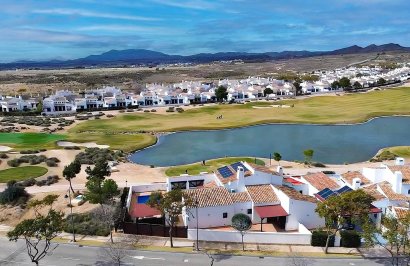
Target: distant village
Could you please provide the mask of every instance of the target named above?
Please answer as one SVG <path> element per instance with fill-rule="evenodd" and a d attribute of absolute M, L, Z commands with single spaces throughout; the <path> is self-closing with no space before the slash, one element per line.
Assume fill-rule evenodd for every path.
<path fill-rule="evenodd" d="M 118 109 L 145 107 L 170 106 L 196 104 L 202 104 L 217 101 L 216 90 L 222 86 L 227 89 L 227 102 L 241 102 L 262 99 L 277 99 L 294 96 L 335 92 L 347 90 L 366 90 L 376 87 L 402 83 L 410 79 L 410 67 L 405 63 L 391 70 L 378 66 L 371 67 L 367 66 L 343 68 L 329 71 L 318 71 L 308 74 L 315 79 L 297 81 L 293 80 L 281 80 L 272 78 L 254 77 L 239 80 L 231 79 L 224 79 L 213 82 L 185 81 L 172 84 L 147 84 L 141 93 L 122 92 L 119 88 L 109 86 L 77 92 L 69 89 L 57 91 L 51 95 L 43 97 L 28 97 L 21 95 L 0 96 L 1 112 L 36 111 L 45 115 L 64 115 L 84 111 Z"/>

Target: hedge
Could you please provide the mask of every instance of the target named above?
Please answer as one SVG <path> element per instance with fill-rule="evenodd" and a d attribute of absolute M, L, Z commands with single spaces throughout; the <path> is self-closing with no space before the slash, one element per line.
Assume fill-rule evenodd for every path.
<path fill-rule="evenodd" d="M 340 245 L 343 247 L 350 247 L 348 248 L 360 247 L 361 243 L 361 238 L 359 234 L 354 230 L 345 230 L 340 232 L 341 237 L 341 241 Z"/>
<path fill-rule="evenodd" d="M 311 245 L 314 246 L 325 247 L 328 235 L 328 233 L 324 231 L 314 231 L 312 232 Z M 331 236 L 329 244 L 329 247 L 333 247 L 335 239 L 334 236 Z"/>

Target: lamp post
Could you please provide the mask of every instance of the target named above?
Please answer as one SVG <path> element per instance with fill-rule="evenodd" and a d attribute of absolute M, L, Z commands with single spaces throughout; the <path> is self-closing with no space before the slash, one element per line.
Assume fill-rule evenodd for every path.
<path fill-rule="evenodd" d="M 69 193 L 69 198 L 70 212 L 71 224 L 72 228 L 73 242 L 76 242 L 75 235 L 74 223 L 74 219 L 73 215 L 72 208 L 73 207 L 71 201 L 71 190 L 70 188 L 68 189 Z"/>
<path fill-rule="evenodd" d="M 195 199 L 196 215 L 196 251 L 199 251 L 199 223 L 198 209 L 198 205 L 199 203 L 197 199 Z"/>

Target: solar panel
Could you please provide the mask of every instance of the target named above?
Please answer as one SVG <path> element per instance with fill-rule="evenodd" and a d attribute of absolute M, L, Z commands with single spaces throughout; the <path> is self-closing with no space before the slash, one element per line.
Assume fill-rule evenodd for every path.
<path fill-rule="evenodd" d="M 328 188 L 326 188 L 321 191 L 317 193 L 321 198 L 326 199 L 330 197 L 331 196 L 333 196 L 337 194 Z"/>
<path fill-rule="evenodd" d="M 249 170 L 240 162 L 236 162 L 236 163 L 231 164 L 231 166 L 236 172 L 238 167 L 242 167 L 243 168 L 245 172 Z"/>
<path fill-rule="evenodd" d="M 219 168 L 218 171 L 222 176 L 224 178 L 225 178 L 229 177 L 233 175 L 232 171 L 226 166 Z"/>
<path fill-rule="evenodd" d="M 348 186 L 345 186 L 341 188 L 337 191 L 338 194 L 342 194 L 353 190 Z"/>

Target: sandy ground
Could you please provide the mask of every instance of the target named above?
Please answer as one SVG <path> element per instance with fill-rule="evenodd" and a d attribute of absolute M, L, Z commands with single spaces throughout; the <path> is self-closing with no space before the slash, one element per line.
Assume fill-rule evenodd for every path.
<path fill-rule="evenodd" d="M 12 150 L 12 148 L 7 146 L 0 146 L 0 152 L 7 152 L 11 150 Z"/>
<path fill-rule="evenodd" d="M 27 219 L 34 218 L 34 209 L 23 209 L 17 206 L 13 207 L 7 206 L 0 206 L 0 224 L 5 224 L 9 226 L 13 226 L 17 224 L 21 221 Z M 32 196 L 31 200 L 36 199 L 40 200 L 49 194 L 55 194 L 59 196 L 57 200 L 53 205 L 53 208 L 58 211 L 61 211 L 67 215 L 70 213 L 70 208 L 67 206 L 69 201 L 64 196 L 67 194 L 64 192 L 48 192 L 44 193 L 39 193 Z M 82 205 L 73 207 L 73 213 L 82 213 L 90 211 L 98 206 L 87 202 Z M 40 209 L 40 213 L 43 213 L 47 208 Z"/>
<path fill-rule="evenodd" d="M 71 142 L 65 141 L 58 141 L 57 144 L 58 146 L 63 147 L 72 147 L 76 146 L 90 148 L 94 148 L 107 149 L 110 147 L 107 145 L 99 145 L 94 142 L 78 143 Z"/>

